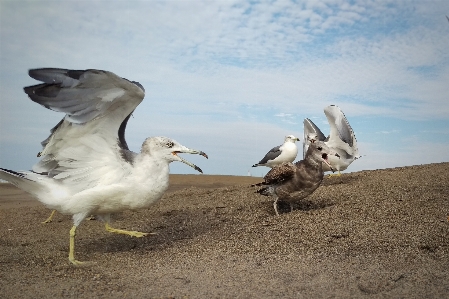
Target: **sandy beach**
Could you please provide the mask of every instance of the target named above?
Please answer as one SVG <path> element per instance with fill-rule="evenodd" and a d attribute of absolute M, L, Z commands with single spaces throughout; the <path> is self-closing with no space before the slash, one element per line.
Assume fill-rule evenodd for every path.
<path fill-rule="evenodd" d="M 281 216 L 275 216 L 271 199 L 257 194 L 251 185 L 262 178 L 206 175 L 172 175 L 170 188 L 161 201 L 146 210 L 128 211 L 114 215 L 112 225 L 117 228 L 157 233 L 140 239 L 106 232 L 102 222 L 85 220 L 77 231 L 76 258 L 92 263 L 81 267 L 72 266 L 68 260 L 69 233 L 72 223 L 71 216 L 56 214 L 52 223 L 41 224 L 51 214 L 49 210 L 20 190 L 8 184 L 0 184 L 0 297 L 5 298 L 306 298 L 449 298 L 449 162 L 426 165 L 344 174 L 340 177 L 326 178 L 316 192 L 290 211 L 288 206 L 281 206 Z"/>

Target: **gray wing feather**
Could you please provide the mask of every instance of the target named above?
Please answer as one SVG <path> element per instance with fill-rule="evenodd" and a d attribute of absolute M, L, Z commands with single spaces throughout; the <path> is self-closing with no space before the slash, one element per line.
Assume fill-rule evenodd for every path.
<path fill-rule="evenodd" d="M 325 108 L 324 111 L 331 127 L 335 126 L 338 132 L 339 138 L 346 143 L 352 148 L 354 141 L 354 133 L 347 119 L 342 111 L 336 106 L 332 105 Z"/>
<path fill-rule="evenodd" d="M 119 77 L 112 73 L 106 71 L 96 70 L 72 70 L 48 68 L 36 69 L 28 71 L 30 76 L 45 83 L 23 88 L 26 94 L 27 93 L 31 100 L 49 109 L 67 114 L 66 120 L 71 122 L 80 124 L 85 123 L 93 119 L 103 116 L 116 99 L 121 97 L 126 94 L 136 99 L 135 103 L 128 103 L 134 106 L 132 110 L 140 103 L 144 95 L 144 91 L 141 85 Z"/>
<path fill-rule="evenodd" d="M 81 70 L 73 70 L 54 68 L 42 68 L 40 69 L 33 69 L 29 70 L 29 76 L 39 81 L 46 83 L 54 83 L 61 84 L 61 86 L 66 87 L 72 86 L 76 85 L 80 77 L 87 71 Z"/>
<path fill-rule="evenodd" d="M 320 141 L 324 141 L 326 138 L 324 134 L 322 132 L 313 122 L 313 121 L 308 118 L 304 119 L 304 139 L 306 139 L 308 133 L 313 133 L 317 134 L 319 142 Z"/>
<path fill-rule="evenodd" d="M 269 160 L 273 160 L 278 157 L 281 153 L 282 152 L 280 149 L 281 145 L 278 146 L 273 148 L 272 148 L 258 164 L 264 164 L 268 162 Z"/>

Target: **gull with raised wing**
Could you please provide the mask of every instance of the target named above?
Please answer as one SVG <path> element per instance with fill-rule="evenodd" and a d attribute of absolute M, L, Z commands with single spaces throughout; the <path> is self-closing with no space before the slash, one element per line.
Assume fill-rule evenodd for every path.
<path fill-rule="evenodd" d="M 49 68 L 29 70 L 29 76 L 44 83 L 23 88 L 31 100 L 49 109 L 65 113 L 65 117 L 52 129 L 49 137 L 42 142 L 43 150 L 38 154 L 40 161 L 29 171 L 16 171 L 0 168 L 0 178 L 13 184 L 36 198 L 46 206 L 62 213 L 72 215 L 74 223 L 70 231 L 69 261 L 74 264 L 82 264 L 74 258 L 76 229 L 85 217 L 94 214 L 104 221 L 107 231 L 138 237 L 142 237 L 148 233 L 118 229 L 110 227 L 110 214 L 121 211 L 146 208 L 160 199 L 169 186 L 169 164 L 174 161 L 180 161 L 203 173 L 200 168 L 179 156 L 180 153 L 198 154 L 208 158 L 204 152 L 188 148 L 174 140 L 166 137 L 149 137 L 143 142 L 140 153 L 130 151 L 125 140 L 125 129 L 131 114 L 144 98 L 145 92 L 141 84 L 120 77 L 111 72 L 91 69 L 87 70 L 73 70 Z"/>
<path fill-rule="evenodd" d="M 330 126 L 330 135 L 326 138 L 325 136 L 317 126 L 308 117 L 304 121 L 304 132 L 303 151 L 305 155 L 310 144 L 318 141 L 322 141 L 330 148 L 340 156 L 338 158 L 334 155 L 329 156 L 329 163 L 334 170 L 338 171 L 337 177 L 341 175 L 340 171 L 344 170 L 355 160 L 361 157 L 358 152 L 357 141 L 353 130 L 344 114 L 338 106 L 331 105 L 323 109 Z M 323 165 L 324 172 L 331 171 L 331 168 L 326 165 Z"/>

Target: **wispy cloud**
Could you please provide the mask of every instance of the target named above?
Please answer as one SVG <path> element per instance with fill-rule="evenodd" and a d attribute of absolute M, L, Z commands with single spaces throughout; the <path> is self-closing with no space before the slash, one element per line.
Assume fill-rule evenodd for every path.
<path fill-rule="evenodd" d="M 393 134 L 398 133 L 401 131 L 399 130 L 392 130 L 388 131 L 379 131 L 375 133 L 382 134 Z"/>

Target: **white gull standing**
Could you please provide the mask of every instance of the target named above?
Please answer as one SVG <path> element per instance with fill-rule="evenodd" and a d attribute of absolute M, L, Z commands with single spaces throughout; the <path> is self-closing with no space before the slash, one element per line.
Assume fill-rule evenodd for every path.
<path fill-rule="evenodd" d="M 73 70 L 46 68 L 29 70 L 30 77 L 45 83 L 23 88 L 31 100 L 49 109 L 67 114 L 52 130 L 49 137 L 42 142 L 43 149 L 38 155 L 42 159 L 29 171 L 14 171 L 0 168 L 0 178 L 10 182 L 35 197 L 47 207 L 73 216 L 73 226 L 70 232 L 69 260 L 74 264 L 82 264 L 74 256 L 76 229 L 86 216 L 96 215 L 105 222 L 105 227 L 107 231 L 139 237 L 148 233 L 115 229 L 110 226 L 110 214 L 124 210 L 146 208 L 161 198 L 169 184 L 169 163 L 176 161 L 182 162 L 201 172 L 200 168 L 177 155 L 181 153 L 198 154 L 208 158 L 204 152 L 190 149 L 167 137 L 157 137 L 147 138 L 143 143 L 140 153 L 130 151 L 125 140 L 125 129 L 130 115 L 143 99 L 145 94 L 143 87 L 139 83 L 129 81 L 107 71 L 95 70 Z"/>
<path fill-rule="evenodd" d="M 318 141 L 324 141 L 325 144 L 339 155 L 339 158 L 334 155 L 329 156 L 329 163 L 334 169 L 338 171 L 338 177 L 342 174 L 339 172 L 344 170 L 355 160 L 361 157 L 358 152 L 357 141 L 353 130 L 344 114 L 338 106 L 331 105 L 323 109 L 330 126 L 330 133 L 327 139 L 321 131 L 310 119 L 306 118 L 304 121 L 304 130 L 303 155 L 305 156 L 308 146 L 312 143 Z M 324 171 L 331 171 L 327 164 L 323 164 Z"/>
<path fill-rule="evenodd" d="M 293 162 L 297 155 L 298 149 L 295 143 L 297 141 L 300 139 L 292 135 L 286 136 L 283 144 L 273 148 L 265 155 L 263 159 L 258 162 L 258 163 L 253 165 L 252 167 L 262 166 L 266 166 L 271 168 L 284 162 Z"/>

